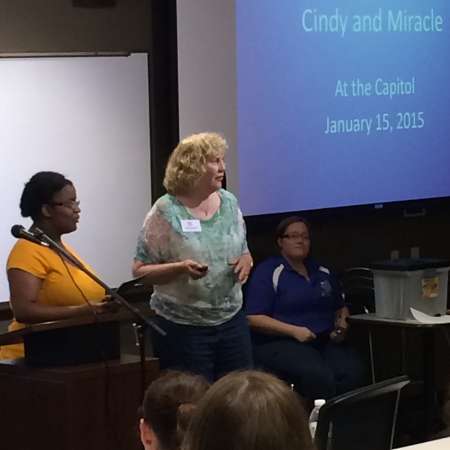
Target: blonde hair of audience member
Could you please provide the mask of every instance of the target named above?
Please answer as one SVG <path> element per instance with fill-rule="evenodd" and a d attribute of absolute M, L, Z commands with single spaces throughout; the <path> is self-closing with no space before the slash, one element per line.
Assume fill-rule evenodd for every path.
<path fill-rule="evenodd" d="M 142 417 L 139 424 L 141 440 L 145 450 L 176 450 L 180 447 L 183 437 L 190 422 L 191 417 L 197 403 L 203 396 L 209 388 L 209 384 L 202 376 L 176 371 L 168 371 L 151 383 L 146 391 L 142 407 Z"/>
<path fill-rule="evenodd" d="M 274 376 L 264 373 L 255 371 L 232 372 L 215 383 L 206 394 L 199 404 L 193 417 L 182 447 L 185 450 L 313 450 L 312 444 L 305 412 L 299 397 L 283 382 Z"/>
<path fill-rule="evenodd" d="M 182 140 L 173 151 L 166 166 L 165 177 L 163 183 L 169 194 L 176 195 L 180 195 L 185 194 L 192 190 L 198 180 L 206 171 L 207 161 L 211 158 L 223 158 L 227 149 L 227 144 L 224 138 L 217 133 L 207 132 L 194 134 Z"/>

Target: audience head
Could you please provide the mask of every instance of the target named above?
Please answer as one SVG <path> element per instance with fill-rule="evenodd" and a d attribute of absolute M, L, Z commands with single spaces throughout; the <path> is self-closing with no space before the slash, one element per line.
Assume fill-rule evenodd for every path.
<path fill-rule="evenodd" d="M 303 260 L 309 256 L 311 247 L 310 236 L 311 236 L 309 223 L 304 218 L 297 216 L 290 216 L 280 222 L 276 230 L 276 241 L 281 253 L 289 260 Z"/>
<path fill-rule="evenodd" d="M 140 434 L 145 450 L 177 450 L 180 446 L 185 432 L 187 428 L 196 405 L 209 388 L 209 384 L 202 376 L 175 371 L 168 371 L 150 384 L 145 394 L 142 409 L 142 417 L 140 421 Z"/>
<path fill-rule="evenodd" d="M 207 171 L 207 163 L 212 160 L 217 159 L 223 159 L 227 149 L 227 144 L 224 138 L 217 133 L 205 132 L 204 133 L 194 134 L 182 140 L 173 151 L 169 159 L 165 172 L 164 185 L 168 192 L 173 195 L 185 195 L 194 189 L 201 178 Z"/>
<path fill-rule="evenodd" d="M 254 371 L 245 371 L 228 374 L 213 385 L 199 404 L 183 443 L 183 450 L 312 450 L 312 444 L 304 409 L 298 396 L 284 382 L 273 376 L 265 373 Z"/>

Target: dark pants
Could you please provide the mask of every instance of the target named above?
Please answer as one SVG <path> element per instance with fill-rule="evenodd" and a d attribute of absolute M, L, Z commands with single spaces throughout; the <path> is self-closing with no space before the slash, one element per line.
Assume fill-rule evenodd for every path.
<path fill-rule="evenodd" d="M 337 344 L 327 339 L 309 343 L 302 343 L 290 338 L 277 338 L 273 338 L 254 340 L 254 350 L 255 364 L 277 375 L 285 381 L 294 385 L 295 390 L 308 399 L 327 399 L 363 385 L 365 371 L 363 363 L 352 349 L 345 343 Z"/>
<path fill-rule="evenodd" d="M 253 364 L 251 344 L 249 329 L 246 317 L 241 311 L 228 321 L 222 324 L 214 326 L 194 326 L 177 324 L 158 316 L 155 321 L 161 328 L 167 332 L 167 336 L 162 336 L 152 330 L 153 346 L 155 355 L 160 358 L 160 369 L 173 369 L 184 370 L 203 375 L 210 381 L 214 381 L 227 373 L 235 370 L 251 368 Z"/>

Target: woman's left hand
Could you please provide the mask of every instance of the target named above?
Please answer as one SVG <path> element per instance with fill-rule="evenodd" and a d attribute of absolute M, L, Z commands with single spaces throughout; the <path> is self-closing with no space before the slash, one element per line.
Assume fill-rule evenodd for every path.
<path fill-rule="evenodd" d="M 335 322 L 335 327 L 338 328 L 343 328 L 341 329 L 347 330 L 348 326 L 347 318 L 350 316 L 350 312 L 346 306 L 343 307 L 336 311 Z"/>
<path fill-rule="evenodd" d="M 243 284 L 247 281 L 248 277 L 253 266 L 253 261 L 252 257 L 250 253 L 245 253 L 234 261 L 228 263 L 234 267 L 234 271 L 240 283 Z"/>
<path fill-rule="evenodd" d="M 345 328 L 337 327 L 336 329 L 331 332 L 329 336 L 332 341 L 338 343 L 340 343 L 344 341 L 346 337 L 347 329 Z"/>
<path fill-rule="evenodd" d="M 120 308 L 120 304 L 110 295 L 106 295 L 100 302 L 96 303 L 91 303 L 91 307 L 93 307 L 96 313 L 104 314 L 105 313 L 113 313 L 117 312 Z"/>
<path fill-rule="evenodd" d="M 345 339 L 348 328 L 348 324 L 347 319 L 349 316 L 349 309 L 345 306 L 341 308 L 336 312 L 335 323 L 335 328 L 330 334 L 330 339 L 336 342 L 341 342 Z"/>

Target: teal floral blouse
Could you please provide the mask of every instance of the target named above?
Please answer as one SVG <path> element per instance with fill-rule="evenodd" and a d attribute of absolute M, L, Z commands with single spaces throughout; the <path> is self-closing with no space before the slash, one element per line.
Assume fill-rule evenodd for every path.
<path fill-rule="evenodd" d="M 150 304 L 157 314 L 175 323 L 200 326 L 221 324 L 235 315 L 242 308 L 242 289 L 230 263 L 248 251 L 246 236 L 245 224 L 235 196 L 222 188 L 219 192 L 221 200 L 220 208 L 211 219 L 197 221 L 174 196 L 167 194 L 158 199 L 146 216 L 138 241 L 135 259 L 147 264 L 157 264 L 175 262 L 190 259 L 208 266 L 208 271 L 205 277 L 195 280 L 184 274 L 167 284 L 155 285 Z M 184 231 L 186 220 L 195 220 L 194 231 Z"/>

